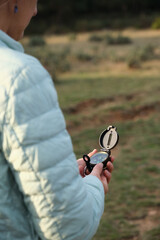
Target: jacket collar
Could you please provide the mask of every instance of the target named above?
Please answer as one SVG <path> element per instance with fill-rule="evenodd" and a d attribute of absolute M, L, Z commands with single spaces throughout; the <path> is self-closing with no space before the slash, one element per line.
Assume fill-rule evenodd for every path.
<path fill-rule="evenodd" d="M 24 50 L 21 44 L 13 39 L 11 37 L 1 30 L 0 31 L 0 47 L 2 46 L 7 47 L 14 50 L 21 52 L 24 52 Z"/>

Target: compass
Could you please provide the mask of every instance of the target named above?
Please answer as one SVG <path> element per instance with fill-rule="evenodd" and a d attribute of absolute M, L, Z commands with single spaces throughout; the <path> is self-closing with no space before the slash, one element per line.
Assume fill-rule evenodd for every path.
<path fill-rule="evenodd" d="M 96 164 L 101 163 L 103 163 L 104 169 L 106 169 L 107 162 L 110 161 L 111 161 L 110 155 L 111 153 L 111 149 L 112 149 L 117 145 L 119 138 L 119 136 L 117 132 L 117 128 L 113 126 L 109 126 L 108 128 L 103 131 L 100 135 L 99 140 L 99 144 L 101 148 L 102 149 L 91 157 L 87 156 L 89 155 L 84 155 L 83 158 L 86 164 L 86 167 L 85 172 L 87 168 L 88 169 L 90 173 L 91 172 Z"/>

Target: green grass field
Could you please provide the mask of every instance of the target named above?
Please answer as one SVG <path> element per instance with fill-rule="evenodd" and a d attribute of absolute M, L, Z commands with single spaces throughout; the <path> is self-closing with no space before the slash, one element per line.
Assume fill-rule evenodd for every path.
<path fill-rule="evenodd" d="M 27 52 L 37 55 L 53 76 L 57 75 L 55 85 L 58 92 L 60 105 L 65 115 L 68 130 L 72 137 L 74 147 L 77 158 L 81 158 L 83 154 L 91 151 L 95 148 L 99 149 L 98 139 L 101 132 L 109 125 L 113 125 L 117 126 L 120 137 L 119 144 L 112 153 L 115 157 L 114 170 L 106 199 L 105 210 L 98 231 L 93 240 L 160 240 L 160 112 L 160 32 L 148 30 L 142 31 L 127 30 L 121 34 L 130 38 L 131 44 L 121 44 L 111 45 L 107 44 L 105 39 L 106 33 L 116 37 L 119 32 L 107 32 L 103 31 L 93 33 L 81 34 L 74 36 L 54 36 L 45 38 L 47 45 L 43 47 L 29 47 L 27 38 L 24 42 Z M 91 41 L 89 39 L 93 34 L 101 38 L 101 40 Z M 130 65 L 130 58 L 134 64 Z M 64 66 L 59 66 L 63 62 Z M 50 61 L 46 62 L 49 57 Z"/>

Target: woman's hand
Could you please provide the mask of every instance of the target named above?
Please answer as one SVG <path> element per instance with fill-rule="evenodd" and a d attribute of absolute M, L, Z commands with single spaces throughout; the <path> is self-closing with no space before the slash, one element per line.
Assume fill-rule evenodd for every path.
<path fill-rule="evenodd" d="M 77 161 L 79 169 L 79 172 L 82 177 L 85 177 L 84 170 L 85 166 L 86 168 L 86 164 L 83 159 L 83 158 L 79 159 Z M 95 149 L 87 155 L 90 157 L 93 156 L 96 152 L 97 154 L 97 149 Z"/>
<path fill-rule="evenodd" d="M 95 176 L 98 177 L 101 182 L 102 182 L 104 189 L 105 195 L 108 191 L 108 185 L 111 179 L 111 174 L 114 168 L 113 163 L 114 159 L 113 157 L 110 157 L 111 159 L 112 160 L 108 162 L 106 167 L 108 168 L 105 170 L 103 170 L 103 164 L 101 163 L 96 165 L 90 174 L 89 172 L 87 173 Z M 86 168 L 86 163 L 84 161 L 82 157 L 81 159 L 77 160 L 79 169 L 79 172 L 82 177 L 85 177 L 84 170 L 85 166 Z M 87 155 L 90 157 L 93 156 L 96 152 L 97 154 L 97 149 L 95 149 Z"/>
<path fill-rule="evenodd" d="M 105 170 L 103 170 L 103 165 L 104 164 L 100 163 L 95 166 L 90 174 L 97 177 L 102 182 L 104 189 L 105 195 L 108 191 L 108 185 L 111 179 L 111 172 L 112 172 L 114 168 L 112 162 L 113 164 L 114 159 L 115 158 L 111 157 L 111 162 L 108 162 L 107 165 L 107 169 Z"/>

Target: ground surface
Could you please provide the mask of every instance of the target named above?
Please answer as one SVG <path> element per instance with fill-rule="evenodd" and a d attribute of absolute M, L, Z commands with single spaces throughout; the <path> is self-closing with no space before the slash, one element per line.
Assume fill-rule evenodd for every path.
<path fill-rule="evenodd" d="M 102 31 L 75 35 L 55 36 L 46 37 L 47 46 L 34 48 L 27 46 L 28 39 L 23 40 L 28 52 L 38 54 L 43 63 L 44 58 L 50 58 L 49 63 L 45 60 L 44 63 L 54 78 L 54 71 L 56 71 L 57 79 L 55 85 L 58 92 L 60 104 L 65 116 L 68 130 L 72 137 L 74 148 L 78 158 L 95 148 L 99 148 L 98 139 L 101 132 L 109 125 L 116 125 L 118 129 L 120 137 L 119 144 L 113 152 L 115 159 L 115 167 L 106 200 L 105 210 L 97 233 L 93 239 L 98 240 L 160 240 L 160 31 L 151 31 L 151 30 L 139 31 L 130 29 L 122 32 Z M 108 34 L 113 37 L 119 34 L 131 38 L 131 44 L 115 45 L 111 45 L 107 44 L 105 39 Z M 94 35 L 104 38 L 100 41 L 89 41 L 90 37 Z M 59 67 L 58 62 L 60 58 L 64 65 Z M 52 58 L 56 67 L 52 70 Z M 55 55 L 57 59 L 55 62 Z"/>

